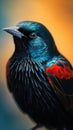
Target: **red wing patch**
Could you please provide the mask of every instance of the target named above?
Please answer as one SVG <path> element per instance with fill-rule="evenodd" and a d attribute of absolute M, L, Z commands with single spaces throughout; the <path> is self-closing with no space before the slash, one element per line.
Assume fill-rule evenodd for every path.
<path fill-rule="evenodd" d="M 9 76 L 10 74 L 10 68 L 9 70 L 10 61 L 8 61 L 6 65 L 6 76 Z"/>
<path fill-rule="evenodd" d="M 59 66 L 55 64 L 54 64 L 49 68 L 50 67 L 46 67 L 46 74 L 52 74 L 55 75 L 57 78 L 64 79 L 62 78 L 67 79 L 73 78 L 73 70 L 70 69 L 69 66 L 64 65 L 63 67 L 61 66 Z"/>

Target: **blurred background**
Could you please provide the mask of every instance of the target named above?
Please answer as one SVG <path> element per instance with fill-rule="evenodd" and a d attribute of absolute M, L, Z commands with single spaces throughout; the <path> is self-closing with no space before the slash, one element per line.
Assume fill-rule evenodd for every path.
<path fill-rule="evenodd" d="M 27 130 L 35 125 L 35 123 L 31 121 L 32 120 L 28 118 L 28 116 L 23 114 L 19 109 L 13 99 L 7 88 L 5 73 L 5 69 L 6 63 L 9 58 L 12 54 L 14 50 L 14 46 L 12 37 L 6 33 L 2 31 L 2 28 L 16 25 L 19 21 L 30 20 L 37 21 L 43 23 L 49 30 L 52 34 L 59 50 L 72 64 L 73 66 L 73 0 L 26 0 L 0 0 L 0 130 Z M 42 130 L 45 130 L 45 128 L 42 128 Z"/>

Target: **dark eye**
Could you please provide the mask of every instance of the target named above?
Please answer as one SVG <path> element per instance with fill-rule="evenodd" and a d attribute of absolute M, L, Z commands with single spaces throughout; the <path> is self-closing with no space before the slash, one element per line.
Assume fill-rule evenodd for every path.
<path fill-rule="evenodd" d="M 30 38 L 35 39 L 37 36 L 38 35 L 34 32 L 32 32 L 29 36 Z"/>

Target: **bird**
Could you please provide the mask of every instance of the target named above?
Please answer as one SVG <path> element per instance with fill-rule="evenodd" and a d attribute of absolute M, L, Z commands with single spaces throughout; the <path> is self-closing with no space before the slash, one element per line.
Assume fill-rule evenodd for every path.
<path fill-rule="evenodd" d="M 15 47 L 14 51 L 12 55 L 9 59 L 6 65 L 6 73 L 7 85 L 9 90 L 16 102 L 18 106 L 24 114 L 26 113 L 31 119 L 35 121 L 37 125 L 35 127 L 31 128 L 31 130 L 35 130 L 39 128 L 40 127 L 44 126 L 48 129 L 53 130 L 53 129 L 58 130 L 73 130 L 73 68 L 71 64 L 59 51 L 56 45 L 53 37 L 47 27 L 39 22 L 31 21 L 21 21 L 15 26 L 14 26 L 2 29 L 7 32 L 13 36 L 14 43 Z"/>

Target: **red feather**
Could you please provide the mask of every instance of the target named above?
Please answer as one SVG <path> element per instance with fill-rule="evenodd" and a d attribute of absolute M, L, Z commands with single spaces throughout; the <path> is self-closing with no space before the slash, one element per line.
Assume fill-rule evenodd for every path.
<path fill-rule="evenodd" d="M 55 64 L 53 64 L 50 68 L 46 67 L 46 74 L 52 74 L 56 76 L 57 78 L 64 79 L 62 78 L 67 79 L 73 78 L 73 70 L 70 69 L 69 66 L 64 65 L 63 67 L 61 66 L 59 66 Z"/>

